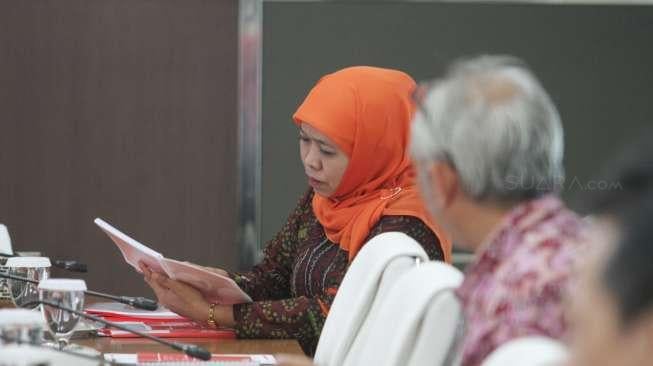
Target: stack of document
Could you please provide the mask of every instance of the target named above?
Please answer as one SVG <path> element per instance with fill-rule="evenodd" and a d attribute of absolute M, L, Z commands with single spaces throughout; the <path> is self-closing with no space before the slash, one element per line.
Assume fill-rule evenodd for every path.
<path fill-rule="evenodd" d="M 101 317 L 108 321 L 118 323 L 131 329 L 159 337 L 168 338 L 210 338 L 233 339 L 236 337 L 233 330 L 225 328 L 215 329 L 206 327 L 191 320 L 184 318 L 165 308 L 161 307 L 155 311 L 151 311 L 135 309 L 127 305 L 116 303 L 95 303 L 84 310 L 89 314 Z M 113 328 L 102 328 L 97 331 L 98 335 L 116 338 L 134 338 L 139 336 L 127 331 Z"/>
<path fill-rule="evenodd" d="M 216 366 L 269 366 L 277 364 L 275 358 L 271 355 L 243 355 L 213 354 L 212 360 L 206 361 L 199 361 L 183 354 L 175 353 L 147 353 L 131 354 L 109 353 L 104 355 L 106 360 L 122 364 L 145 365 L 187 365 L 187 363 Z"/>
<path fill-rule="evenodd" d="M 128 305 L 115 302 L 101 302 L 90 305 L 84 309 L 89 314 L 100 316 L 110 321 L 139 320 L 148 321 L 157 320 L 162 321 L 169 320 L 174 321 L 187 320 L 187 319 L 161 306 L 155 311 L 152 311 L 137 309 Z"/>

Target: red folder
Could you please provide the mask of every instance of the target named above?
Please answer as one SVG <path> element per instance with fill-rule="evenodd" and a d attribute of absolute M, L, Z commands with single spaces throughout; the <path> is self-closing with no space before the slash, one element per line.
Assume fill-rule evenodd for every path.
<path fill-rule="evenodd" d="M 210 361 L 200 361 L 183 354 L 177 353 L 142 353 L 134 354 L 106 353 L 105 358 L 111 361 L 126 364 L 147 364 L 154 365 L 158 364 L 173 365 L 183 365 L 189 363 L 193 363 L 219 365 L 241 365 L 264 366 L 272 366 L 277 364 L 275 357 L 268 354 L 213 354 Z"/>
<path fill-rule="evenodd" d="M 232 339 L 236 338 L 235 332 L 231 329 L 225 328 L 214 329 L 203 327 L 192 321 L 154 321 L 150 320 L 146 322 L 130 321 L 118 321 L 117 323 L 148 334 L 164 338 L 203 338 Z M 126 331 L 113 328 L 102 328 L 97 331 L 99 335 L 115 338 L 138 338 L 139 336 Z"/>
<path fill-rule="evenodd" d="M 197 361 L 186 355 L 177 353 L 138 353 L 137 358 L 139 363 L 156 362 L 170 362 Z M 261 358 L 264 358 L 274 363 L 274 358 L 269 355 L 241 355 L 213 354 L 210 361 L 225 362 L 262 362 Z"/>

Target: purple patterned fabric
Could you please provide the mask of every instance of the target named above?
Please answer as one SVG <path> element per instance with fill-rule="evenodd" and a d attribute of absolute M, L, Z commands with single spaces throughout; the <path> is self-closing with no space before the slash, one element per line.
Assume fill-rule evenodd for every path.
<path fill-rule="evenodd" d="M 463 366 L 475 366 L 500 345 L 514 338 L 530 335 L 540 335 L 559 339 L 565 336 L 566 325 L 563 313 L 563 297 L 568 290 L 574 259 L 582 241 L 581 237 L 584 225 L 579 217 L 564 206 L 560 200 L 553 196 L 546 196 L 520 205 L 512 210 L 481 248 L 474 263 L 467 269 L 464 282 L 457 292 L 462 302 L 466 318 L 466 332 L 462 347 L 463 357 Z"/>

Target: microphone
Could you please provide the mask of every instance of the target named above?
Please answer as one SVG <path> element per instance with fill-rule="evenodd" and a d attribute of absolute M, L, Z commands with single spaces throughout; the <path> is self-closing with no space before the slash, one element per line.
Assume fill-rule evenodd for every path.
<path fill-rule="evenodd" d="M 125 364 L 116 362 L 111 360 L 107 360 L 100 356 L 95 356 L 87 354 L 79 353 L 72 351 L 64 349 L 60 349 L 56 347 L 52 347 L 45 345 L 32 341 L 26 341 L 22 339 L 10 337 L 4 334 L 0 334 L 0 340 L 6 343 L 14 343 L 18 345 L 26 344 L 31 346 L 48 350 L 65 354 L 97 362 L 101 364 L 107 363 L 113 365 L 125 365 Z"/>
<path fill-rule="evenodd" d="M 44 300 L 29 302 L 26 306 L 32 306 L 38 304 L 49 306 L 66 311 L 84 318 L 103 324 L 107 326 L 126 331 L 169 347 L 182 352 L 191 357 L 206 361 L 210 360 L 212 358 L 212 354 L 207 350 L 196 345 L 170 341 L 141 332 L 120 324 L 108 321 L 102 318 L 95 316 L 63 306 L 60 302 L 55 302 Z"/>
<path fill-rule="evenodd" d="M 91 296 L 100 297 L 109 299 L 141 309 L 152 311 L 157 310 L 158 306 L 157 302 L 148 298 L 140 297 L 117 296 L 98 292 L 87 290 L 86 289 L 85 293 Z"/>
<path fill-rule="evenodd" d="M 77 272 L 84 273 L 88 272 L 88 268 L 86 264 L 73 260 L 52 260 L 51 263 L 55 267 L 73 272 Z M 0 257 L 18 257 L 18 255 L 4 253 L 0 253 Z"/>
<path fill-rule="evenodd" d="M 85 273 L 89 271 L 86 264 L 73 260 L 53 260 L 52 265 L 58 268 L 67 270 L 72 272 L 76 272 Z"/>
<path fill-rule="evenodd" d="M 158 308 L 158 304 L 156 301 L 142 297 L 138 297 L 118 296 L 94 291 L 86 290 L 85 293 L 86 295 L 104 298 L 112 300 L 135 307 L 141 309 L 150 311 L 154 311 Z M 25 282 L 27 282 L 38 285 L 39 281 L 34 280 L 27 278 L 19 276 L 2 273 L 0 273 L 0 278 L 5 278 Z"/>

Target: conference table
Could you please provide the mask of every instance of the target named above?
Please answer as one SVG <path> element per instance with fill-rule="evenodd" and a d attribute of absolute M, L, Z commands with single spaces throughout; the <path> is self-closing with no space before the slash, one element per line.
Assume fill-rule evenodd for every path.
<path fill-rule="evenodd" d="M 262 339 L 250 340 L 245 340 L 194 338 L 165 338 L 167 339 L 202 346 L 212 353 L 217 354 L 276 354 L 280 353 L 293 354 L 304 354 L 296 340 L 266 340 Z M 164 353 L 177 352 L 163 345 L 158 344 L 148 340 L 135 338 L 123 339 L 117 339 L 105 337 L 92 337 L 90 338 L 73 340 L 72 343 L 90 347 L 104 353 Z"/>
<path fill-rule="evenodd" d="M 198 345 L 205 348 L 212 353 L 217 354 L 277 354 L 281 353 L 302 355 L 304 353 L 296 340 L 242 339 L 181 338 L 165 338 L 168 340 Z M 167 347 L 149 340 L 137 338 L 114 338 L 95 336 L 89 336 L 71 340 L 72 343 L 93 348 L 103 353 L 165 353 L 178 352 Z M 0 308 L 9 308 L 15 306 L 9 301 L 4 300 L 0 302 Z"/>

